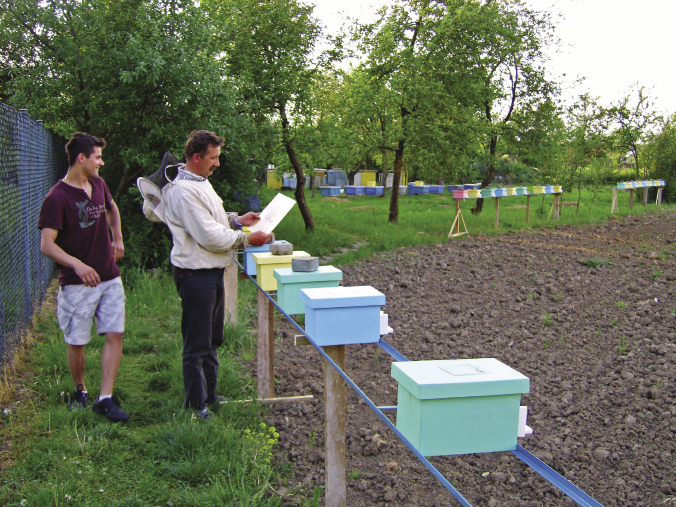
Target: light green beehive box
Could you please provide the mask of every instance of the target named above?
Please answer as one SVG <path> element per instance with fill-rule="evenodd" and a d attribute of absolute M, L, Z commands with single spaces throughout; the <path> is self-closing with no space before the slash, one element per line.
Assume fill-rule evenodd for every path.
<path fill-rule="evenodd" d="M 305 314 L 305 303 L 300 296 L 300 290 L 308 288 L 338 287 L 343 277 L 343 272 L 332 266 L 320 266 L 316 271 L 308 272 L 294 272 L 292 268 L 274 269 L 273 275 L 277 282 L 277 304 L 288 314 Z"/>
<path fill-rule="evenodd" d="M 474 359 L 392 362 L 391 376 L 399 382 L 396 426 L 424 456 L 431 456 L 516 450 L 521 394 L 529 392 L 530 379 L 494 358 Z"/>

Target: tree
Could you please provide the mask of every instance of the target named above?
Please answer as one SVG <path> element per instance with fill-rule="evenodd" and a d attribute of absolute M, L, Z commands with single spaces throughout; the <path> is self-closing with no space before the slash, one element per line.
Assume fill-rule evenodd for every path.
<path fill-rule="evenodd" d="M 666 180 L 666 185 L 664 188 L 664 200 L 670 202 L 676 202 L 676 113 L 664 124 L 660 132 L 649 136 L 644 158 L 647 162 L 644 167 L 652 167 L 653 171 L 654 177 Z"/>
<path fill-rule="evenodd" d="M 304 196 L 305 177 L 302 164 L 295 150 L 295 128 L 303 119 L 312 115 L 311 90 L 319 69 L 311 57 L 320 34 L 320 27 L 312 15 L 312 7 L 300 4 L 294 0 L 234 0 L 226 4 L 214 3 L 225 16 L 222 35 L 226 49 L 225 58 L 230 72 L 246 83 L 243 93 L 249 109 L 265 115 L 278 129 L 280 142 L 296 175 L 297 182 L 295 196 L 307 230 L 314 230 L 314 221 Z"/>
<path fill-rule="evenodd" d="M 542 108 L 543 104 L 550 103 L 558 92 L 557 85 L 546 77 L 544 64 L 546 60 L 543 50 L 553 39 L 553 27 L 547 15 L 530 9 L 520 2 L 503 2 L 495 0 L 488 0 L 477 8 L 471 26 L 477 40 L 468 50 L 479 69 L 480 80 L 473 85 L 470 91 L 474 104 L 483 117 L 487 148 L 486 153 L 487 170 L 481 186 L 486 187 L 491 184 L 495 175 L 495 165 L 497 158 L 497 148 L 500 137 L 510 132 L 517 136 L 524 135 L 532 126 L 529 121 L 532 117 L 532 112 Z M 473 214 L 480 214 L 484 199 L 477 199 Z M 541 127 L 548 127 L 546 122 Z"/>
<path fill-rule="evenodd" d="M 639 156 L 639 149 L 641 145 L 647 138 L 663 121 L 663 117 L 656 112 L 654 103 L 649 96 L 649 90 L 637 83 L 627 95 L 612 105 L 608 111 L 609 116 L 614 120 L 617 127 L 613 136 L 617 148 L 625 153 L 629 152 L 634 157 L 637 180 L 641 178 L 641 166 Z M 642 179 L 647 179 L 647 167 L 643 167 Z"/>
<path fill-rule="evenodd" d="M 252 121 L 237 111 L 239 84 L 226 77 L 224 62 L 218 56 L 223 50 L 215 36 L 213 14 L 202 5 L 186 0 L 133 0 L 122 2 L 99 0 L 46 0 L 42 2 L 25 2 L 21 0 L 3 0 L 0 36 L 2 51 L 2 73 L 13 76 L 6 92 L 12 104 L 27 108 L 32 116 L 43 119 L 46 126 L 67 137 L 75 129 L 106 138 L 105 165 L 102 171 L 118 199 L 137 175 L 155 170 L 165 150 L 172 149 L 179 155 L 183 150 L 183 141 L 191 130 L 198 128 L 214 130 L 227 139 L 226 155 L 239 157 L 254 136 Z"/>

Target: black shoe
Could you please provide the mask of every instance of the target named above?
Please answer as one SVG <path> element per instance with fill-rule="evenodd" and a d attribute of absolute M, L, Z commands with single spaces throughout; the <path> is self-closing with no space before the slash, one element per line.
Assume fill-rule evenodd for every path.
<path fill-rule="evenodd" d="M 199 418 L 203 420 L 207 420 L 212 418 L 212 414 L 209 410 L 210 409 L 206 408 L 206 407 L 200 410 L 195 410 L 195 415 Z"/>
<path fill-rule="evenodd" d="M 223 396 L 214 395 L 212 398 L 208 398 L 205 402 L 207 405 L 222 404 L 223 404 L 229 401 L 229 398 L 221 397 Z"/>
<path fill-rule="evenodd" d="M 68 407 L 69 411 L 86 409 L 88 406 L 88 399 L 89 401 L 88 393 L 82 391 L 83 385 L 79 383 L 76 389 L 70 399 Z"/>
<path fill-rule="evenodd" d="M 129 420 L 129 415 L 121 409 L 116 399 L 110 398 L 109 398 L 95 402 L 92 408 L 93 412 L 97 413 L 97 414 L 106 416 L 111 422 L 125 422 Z"/>

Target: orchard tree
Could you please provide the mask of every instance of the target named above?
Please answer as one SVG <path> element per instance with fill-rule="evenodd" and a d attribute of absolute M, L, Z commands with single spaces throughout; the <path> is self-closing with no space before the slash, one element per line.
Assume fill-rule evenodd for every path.
<path fill-rule="evenodd" d="M 647 167 L 644 166 L 642 176 L 639 152 L 641 145 L 663 122 L 663 118 L 655 109 L 655 105 L 649 95 L 649 90 L 637 83 L 627 95 L 612 105 L 608 110 L 609 117 L 614 121 L 616 128 L 613 134 L 616 147 L 624 152 L 623 154 L 630 153 L 634 157 L 636 174 L 636 179 L 647 179 Z"/>
<path fill-rule="evenodd" d="M 314 221 L 304 196 L 305 179 L 303 166 L 295 148 L 296 127 L 312 115 L 312 86 L 319 72 L 318 67 L 312 56 L 320 35 L 320 26 L 312 14 L 312 7 L 300 3 L 295 0 L 233 0 L 226 3 L 213 1 L 210 6 L 225 15 L 223 22 L 222 39 L 226 48 L 225 59 L 228 65 L 228 71 L 242 80 L 242 89 L 249 111 L 267 116 L 270 122 L 277 127 L 281 144 L 295 173 L 297 182 L 295 193 L 296 200 L 307 230 L 314 230 Z"/>
<path fill-rule="evenodd" d="M 226 154 L 231 158 L 244 158 L 255 135 L 251 121 L 238 113 L 237 96 L 239 85 L 227 78 L 224 62 L 218 56 L 223 50 L 214 34 L 213 18 L 209 10 L 193 1 L 169 0 L 136 0 L 128 2 L 112 2 L 105 0 L 47 0 L 39 2 L 25 2 L 21 0 L 3 0 L 0 31 L 2 74 L 13 76 L 3 91 L 15 107 L 26 107 L 32 116 L 43 120 L 46 126 L 65 136 L 76 130 L 88 132 L 108 140 L 103 171 L 118 199 L 137 175 L 154 171 L 167 148 L 182 154 L 184 141 L 190 131 L 199 128 L 214 130 L 227 139 Z"/>
<path fill-rule="evenodd" d="M 655 177 L 666 180 L 667 184 L 664 188 L 664 199 L 669 202 L 676 202 L 676 114 L 674 114 L 663 126 L 660 132 L 650 136 L 646 147 L 646 155 L 644 158 L 647 162 L 646 166 L 652 167 Z"/>
<path fill-rule="evenodd" d="M 467 48 L 471 60 L 477 64 L 479 77 L 472 82 L 469 92 L 477 111 L 483 118 L 486 147 L 485 160 L 487 164 L 487 172 L 480 186 L 488 187 L 495 177 L 495 164 L 498 157 L 497 148 L 500 137 L 510 132 L 521 135 L 533 130 L 534 112 L 551 102 L 558 92 L 558 86 L 546 77 L 544 48 L 553 42 L 553 26 L 547 14 L 532 10 L 520 2 L 505 2 L 497 0 L 488 0 L 480 5 L 471 1 L 475 13 L 467 23 L 467 27 L 475 36 L 476 42 Z M 481 213 L 483 201 L 480 197 L 471 211 L 476 214 Z M 545 134 L 550 125 L 546 122 L 540 124 L 540 132 Z"/>

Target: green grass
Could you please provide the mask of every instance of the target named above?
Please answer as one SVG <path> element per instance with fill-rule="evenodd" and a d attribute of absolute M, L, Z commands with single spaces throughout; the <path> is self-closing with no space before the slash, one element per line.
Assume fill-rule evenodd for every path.
<path fill-rule="evenodd" d="M 315 230 L 307 233 L 299 211 L 296 206 L 275 229 L 276 238 L 290 241 L 297 248 L 318 256 L 330 256 L 334 265 L 346 264 L 366 258 L 375 253 L 406 247 L 447 241 L 449 232 L 455 217 L 455 204 L 450 194 L 431 195 L 399 196 L 399 224 L 388 224 L 390 199 L 372 196 L 341 196 L 344 202 L 326 201 L 318 192 L 313 200 L 306 191 L 306 200 L 315 221 Z M 526 210 L 513 207 L 526 205 L 526 196 L 513 196 L 501 198 L 499 212 L 499 230 L 495 231 L 495 199 L 485 199 L 482 214 L 473 216 L 469 209 L 475 206 L 476 199 L 467 199 L 461 202 L 461 210 L 470 235 L 475 236 L 480 234 L 493 235 L 507 231 L 517 231 L 568 224 L 577 225 L 603 222 L 610 218 L 612 194 L 611 187 L 603 187 L 594 200 L 592 191 L 583 189 L 578 212 L 574 206 L 563 206 L 559 222 L 547 218 L 554 200 L 554 195 L 532 196 L 530 206 L 530 222 L 526 223 Z M 628 194 L 620 192 L 618 198 L 620 211 L 611 215 L 615 217 L 643 213 L 645 208 L 637 201 L 631 211 L 628 207 Z M 264 189 L 261 193 L 263 203 L 270 201 L 278 191 Z M 577 192 L 563 194 L 562 202 L 577 202 Z M 611 261 L 591 260 L 607 266 Z M 648 210 L 655 210 L 661 208 L 649 203 Z M 291 190 L 282 192 L 293 198 Z"/>
<path fill-rule="evenodd" d="M 21 389 L 29 396 L 8 415 L 4 415 L 0 429 L 0 440 L 11 443 L 10 451 L 2 454 L 0 505 L 60 506 L 231 505 L 279 505 L 279 498 L 271 493 L 270 482 L 279 478 L 270 461 L 270 451 L 277 441 L 274 429 L 261 424 L 265 408 L 254 404 L 243 406 L 233 404 L 216 407 L 216 417 L 207 422 L 196 419 L 191 411 L 182 408 L 183 394 L 181 361 L 180 304 L 172 279 L 167 275 L 154 276 L 136 273 L 125 280 L 127 299 L 127 324 L 123 357 L 114 391 L 132 418 L 126 425 L 112 424 L 91 411 L 69 412 L 66 407 L 67 396 L 74 390 L 66 359 L 66 348 L 53 314 L 47 311 L 38 316 L 34 327 L 39 335 L 24 360 L 32 374 Z M 254 293 L 249 283 L 241 282 L 239 321 L 245 323 L 226 329 L 226 342 L 220 354 L 219 394 L 235 400 L 254 396 L 253 382 L 233 355 L 255 347 L 255 340 L 247 330 L 251 325 Z M 97 396 L 100 383 L 100 352 L 104 339 L 96 336 L 87 347 L 87 381 L 91 396 Z"/>

